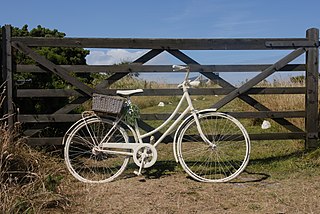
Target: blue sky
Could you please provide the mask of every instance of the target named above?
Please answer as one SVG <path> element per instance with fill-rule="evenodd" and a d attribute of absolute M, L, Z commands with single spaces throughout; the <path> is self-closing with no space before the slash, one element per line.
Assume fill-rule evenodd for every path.
<path fill-rule="evenodd" d="M 31 29 L 39 25 L 52 29 L 57 29 L 72 37 L 152 38 L 255 38 L 274 37 L 278 38 L 287 37 L 305 37 L 305 31 L 312 27 L 320 28 L 320 0 L 314 0 L 270 0 L 266 1 L 258 0 L 169 0 L 154 1 L 146 0 L 126 1 L 122 0 L 112 1 L 80 1 L 65 1 L 60 0 L 50 1 L 1 1 L 0 25 L 9 24 L 18 27 L 28 24 Z M 283 56 L 288 52 L 282 51 L 209 51 L 188 51 L 187 54 L 199 62 L 205 64 L 221 64 L 272 63 Z M 124 60 L 133 60 L 144 52 L 140 50 L 108 50 L 94 49 L 87 60 L 91 64 L 110 64 Z M 167 54 L 162 54 L 149 64 L 171 64 L 180 62 Z M 226 79 L 235 83 L 251 76 L 244 74 L 240 75 L 220 74 Z M 174 79 L 165 74 L 155 77 L 169 82 Z M 144 74 L 143 78 L 152 78 L 149 76 Z"/>

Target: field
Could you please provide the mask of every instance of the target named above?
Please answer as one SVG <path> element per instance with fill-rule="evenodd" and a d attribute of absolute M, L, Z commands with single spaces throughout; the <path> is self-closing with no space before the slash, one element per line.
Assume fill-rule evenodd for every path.
<path fill-rule="evenodd" d="M 7 132 L 5 124 L 1 122 L 0 167 L 1 194 L 0 213 L 202 213 L 317 213 L 320 208 L 320 149 L 312 151 L 305 151 L 303 141 L 294 140 L 278 141 L 253 141 L 250 161 L 244 173 L 233 182 L 218 184 L 201 183 L 192 180 L 174 160 L 172 152 L 172 144 L 161 145 L 158 152 L 158 162 L 141 176 L 137 177 L 131 172 L 136 168 L 132 162 L 121 178 L 111 183 L 96 185 L 90 185 L 79 182 L 68 173 L 64 163 L 61 148 L 57 147 L 49 153 L 41 148 L 33 149 L 23 144 L 23 139 Z M 272 110 L 299 110 L 304 109 L 304 100 L 302 95 L 279 95 L 266 98 L 255 96 Z M 178 99 L 175 97 L 149 97 L 148 102 L 143 98 L 134 99 L 144 113 L 155 113 L 171 112 Z M 200 108 L 208 107 L 211 103 L 220 98 L 219 96 L 199 96 L 194 98 L 195 105 Z M 260 128 L 262 120 L 246 120 L 241 121 L 251 133 L 259 133 L 265 131 Z M 235 101 L 225 107 L 223 111 L 253 110 L 239 101 Z M 270 120 L 272 128 L 267 131 L 284 131 Z M 18 143 L 13 145 L 7 143 L 10 137 L 14 137 Z M 297 119 L 291 121 L 303 128 L 303 121 Z M 156 106 L 161 99 L 165 104 L 164 108 Z M 150 124 L 155 125 L 160 122 L 150 121 Z"/>

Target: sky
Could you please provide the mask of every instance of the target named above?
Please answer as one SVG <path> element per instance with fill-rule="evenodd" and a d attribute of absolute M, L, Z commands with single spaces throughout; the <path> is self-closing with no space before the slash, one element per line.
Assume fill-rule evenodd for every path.
<path fill-rule="evenodd" d="M 66 33 L 67 37 L 116 38 L 291 38 L 304 38 L 308 28 L 320 28 L 320 0 L 269 0 L 265 1 L 259 0 L 160 0 L 156 1 L 148 0 L 124 0 L 110 1 L 106 0 L 76 1 L 57 0 L 53 1 L 34 0 L 22 1 L 11 1 L 5 0 L 1 2 L 0 25 L 10 24 L 16 27 L 21 27 L 27 23 L 30 30 L 38 25 Z M 273 63 L 290 52 L 286 51 L 182 51 L 202 64 L 254 64 Z M 148 50 L 100 49 L 90 49 L 91 53 L 87 58 L 87 64 L 112 64 L 124 61 L 131 61 L 137 58 Z M 160 75 L 143 74 L 140 78 L 169 82 L 178 82 L 181 75 L 158 74 Z M 167 53 L 163 53 L 146 64 L 184 64 Z M 257 74 L 238 74 L 220 73 L 222 77 L 235 84 L 252 77 Z M 304 57 L 300 57 L 296 62 L 303 62 Z M 281 74 L 273 78 L 282 78 Z"/>

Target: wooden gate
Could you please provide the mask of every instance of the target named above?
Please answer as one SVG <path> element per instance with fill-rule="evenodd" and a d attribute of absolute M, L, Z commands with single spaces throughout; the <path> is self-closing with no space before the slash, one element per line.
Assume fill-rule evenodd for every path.
<path fill-rule="evenodd" d="M 34 137 L 41 129 L 51 123 L 72 123 L 80 118 L 80 114 L 71 114 L 70 112 L 92 97 L 93 92 L 115 95 L 115 90 L 107 88 L 112 84 L 132 72 L 172 72 L 171 65 L 146 65 L 144 64 L 165 51 L 178 59 L 185 64 L 188 64 L 193 72 L 198 72 L 222 87 L 216 88 L 192 89 L 191 93 L 195 95 L 226 95 L 216 103 L 212 103 L 212 107 L 219 109 L 233 100 L 238 98 L 258 110 L 257 112 L 228 112 L 237 118 L 269 118 L 287 129 L 285 133 L 250 134 L 251 140 L 305 139 L 307 148 L 313 148 L 319 146 L 318 140 L 319 134 L 318 85 L 319 29 L 307 29 L 306 38 L 229 39 L 173 39 L 103 38 L 43 38 L 11 37 L 11 26 L 7 25 L 2 28 L 1 56 L 2 70 L 2 81 L 6 86 L 6 99 L 4 107 L 4 114 L 8 116 L 8 124 L 11 128 L 16 121 L 26 124 L 34 124 L 24 131 L 25 135 L 29 136 L 29 143 L 34 145 L 61 144 L 61 136 L 55 137 Z M 56 65 L 33 50 L 34 47 L 69 47 L 92 48 L 141 49 L 149 49 L 149 51 L 132 63 L 125 65 L 104 65 L 100 66 L 88 65 Z M 202 65 L 181 50 L 291 50 L 293 51 L 273 64 L 264 65 Z M 17 72 L 46 72 L 55 74 L 72 85 L 76 89 L 21 89 L 15 85 L 13 75 Z M 72 97 L 76 97 L 65 106 L 49 114 L 19 114 L 15 108 L 14 104 L 16 100 L 26 97 Z M 251 94 L 305 94 L 305 111 L 273 111 L 252 97 Z M 276 87 L 269 88 L 253 87 L 277 71 L 305 71 L 305 87 Z M 114 73 L 109 78 L 93 88 L 88 86 L 70 74 L 70 72 L 101 72 Z M 224 79 L 218 74 L 222 72 L 253 72 L 259 71 L 260 73 L 239 87 L 235 86 Z M 14 65 L 13 60 L 13 49 L 22 52 L 34 60 L 37 65 Z M 145 89 L 142 96 L 156 96 L 177 95 L 181 94 L 179 89 Z M 161 120 L 167 118 L 167 114 L 153 114 L 151 115 L 142 115 L 142 125 L 144 120 Z M 304 130 L 290 122 L 285 118 L 305 118 L 305 126 Z M 305 53 L 305 64 L 289 64 L 295 59 Z"/>

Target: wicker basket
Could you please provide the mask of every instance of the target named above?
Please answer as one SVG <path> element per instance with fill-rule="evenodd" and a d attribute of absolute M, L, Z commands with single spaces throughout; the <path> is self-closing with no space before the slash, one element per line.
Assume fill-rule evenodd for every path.
<path fill-rule="evenodd" d="M 118 114 L 121 112 L 125 99 L 120 97 L 111 96 L 99 94 L 93 94 L 92 105 L 92 110 L 95 111 L 106 113 L 114 114 Z"/>

